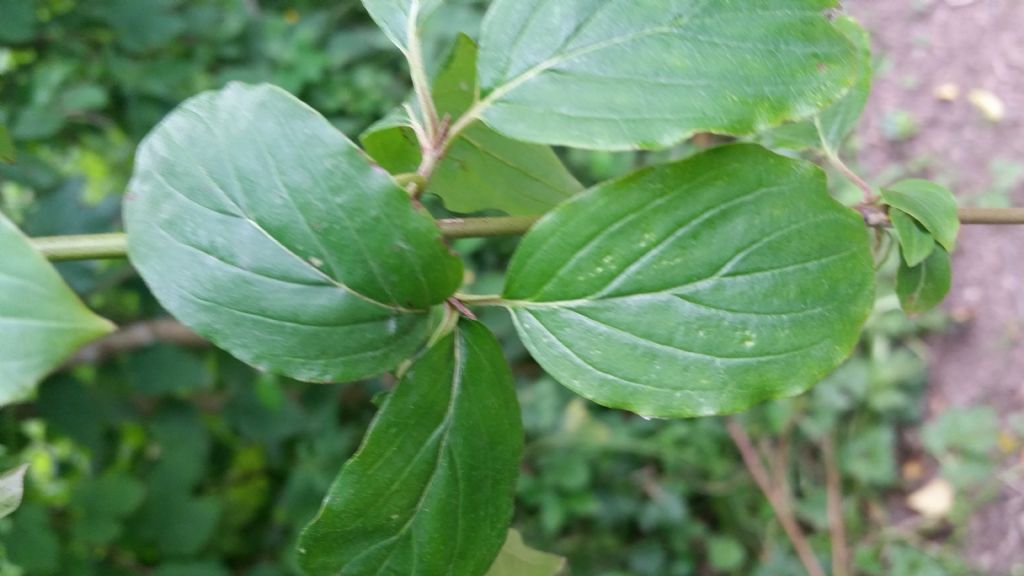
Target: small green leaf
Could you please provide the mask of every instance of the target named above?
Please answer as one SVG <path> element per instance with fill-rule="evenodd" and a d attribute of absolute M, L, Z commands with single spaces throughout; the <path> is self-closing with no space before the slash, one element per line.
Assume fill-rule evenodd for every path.
<path fill-rule="evenodd" d="M 501 135 L 479 122 L 475 122 L 455 139 L 430 181 L 427 191 L 440 196 L 449 210 L 460 213 L 470 213 L 494 209 L 514 215 L 541 215 L 583 189 L 550 147 L 519 142 Z M 392 173 L 414 172 L 421 161 L 420 147 L 407 115 L 402 109 L 393 113 L 369 129 L 361 139 L 371 157 Z M 435 80 L 433 92 L 440 114 L 457 119 L 473 104 L 477 94 L 476 70 L 477 50 L 475 43 L 466 36 L 460 36 L 447 64 Z"/>
<path fill-rule="evenodd" d="M 427 17 L 442 4 L 445 0 L 361 0 L 364 6 L 372 18 L 381 28 L 392 42 L 406 53 L 419 33 L 419 28 Z"/>
<path fill-rule="evenodd" d="M 501 549 L 512 513 L 512 500 L 523 444 L 523 430 L 512 378 L 497 341 L 482 324 L 464 320 L 452 333 L 442 338 L 415 362 L 382 407 L 358 453 L 343 468 L 317 517 L 300 538 L 300 563 L 309 576 L 397 574 L 481 576 L 487 571 Z"/>
<path fill-rule="evenodd" d="M 20 506 L 23 496 L 25 475 L 28 468 L 27 464 L 0 474 L 0 519 L 7 517 L 11 514 Z"/>
<path fill-rule="evenodd" d="M 890 218 L 901 247 L 902 254 L 907 266 L 912 267 L 916 266 L 925 260 L 932 252 L 936 246 L 934 238 L 923 226 L 907 214 L 897 209 L 891 209 Z"/>
<path fill-rule="evenodd" d="M 56 368 L 81 346 L 114 330 L 114 325 L 88 310 L 45 258 L 37 252 L 13 223 L 0 213 L 0 330 L 0 406 L 22 400 L 29 396 L 39 381 Z"/>
<path fill-rule="evenodd" d="M 874 300 L 874 273 L 868 234 L 860 216 L 830 198 L 823 173 L 811 164 L 774 155 L 755 145 L 734 145 L 712 150 L 675 164 L 645 169 L 631 176 L 590 190 L 552 212 L 528 233 L 510 264 L 505 294 L 521 338 L 539 363 L 555 378 L 578 393 L 602 405 L 630 410 L 648 417 L 685 417 L 739 412 L 761 401 L 803 393 L 840 364 L 852 352 Z"/>
<path fill-rule="evenodd" d="M 905 262 L 901 262 L 897 277 L 897 293 L 905 311 L 909 313 L 924 313 L 938 306 L 945 298 L 950 291 L 952 279 L 952 265 L 950 255 L 946 250 L 937 247 L 927 259 L 919 265 L 911 268 Z"/>
<path fill-rule="evenodd" d="M 13 142 L 5 125 L 0 124 L 0 162 L 7 163 L 13 163 L 16 158 L 16 151 Z"/>
<path fill-rule="evenodd" d="M 525 544 L 520 533 L 515 530 L 509 530 L 506 542 L 494 564 L 485 576 L 557 576 L 563 573 L 566 567 L 566 562 L 565 558 L 535 550 Z"/>
<path fill-rule="evenodd" d="M 947 188 L 926 180 L 904 180 L 882 190 L 882 196 L 885 203 L 910 215 L 923 225 L 948 252 L 954 251 L 960 225 L 956 198 Z"/>
<path fill-rule="evenodd" d="M 493 2 L 482 27 L 479 69 L 484 100 L 477 111 L 488 125 L 511 137 L 532 142 L 611 150 L 667 147 L 697 132 L 743 135 L 811 115 L 839 100 L 857 80 L 860 62 L 857 48 L 830 21 L 825 11 L 838 5 L 835 0 L 764 0 L 760 2 L 708 2 L 697 0 L 579 0 L 567 3 L 542 0 L 498 0 Z"/>
<path fill-rule="evenodd" d="M 359 149 L 312 109 L 276 87 L 235 85 L 192 98 L 165 119 L 140 147 L 125 209 L 131 259 L 163 306 L 189 327 L 253 366 L 308 381 L 348 381 L 390 370 L 422 346 L 433 323 L 430 308 L 446 299 L 462 281 L 462 263 L 445 245 L 431 216 L 414 208 L 408 196 L 389 176 L 373 166 Z"/>

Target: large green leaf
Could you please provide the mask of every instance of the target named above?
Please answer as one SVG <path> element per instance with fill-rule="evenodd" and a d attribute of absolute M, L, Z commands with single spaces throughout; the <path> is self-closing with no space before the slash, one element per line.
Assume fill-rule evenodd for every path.
<path fill-rule="evenodd" d="M 312 382 L 351 380 L 392 369 L 422 346 L 432 322 L 429 308 L 447 298 L 462 281 L 462 264 L 444 245 L 439 229 L 427 214 L 414 209 L 406 193 L 320 115 L 277 87 L 236 85 L 192 98 L 165 119 L 141 145 L 125 211 L 130 257 L 164 307 L 194 330 L 252 365 Z"/>
<path fill-rule="evenodd" d="M 897 278 L 897 292 L 903 308 L 909 313 L 924 313 L 938 306 L 945 298 L 951 289 L 952 277 L 952 266 L 950 254 L 942 247 L 936 247 L 925 261 L 916 266 L 911 267 L 901 260 Z"/>
<path fill-rule="evenodd" d="M 345 465 L 325 501 L 321 511 L 300 540 L 301 564 L 309 576 L 398 574 L 414 576 L 451 575 L 480 576 L 488 570 L 501 548 L 512 513 L 512 499 L 523 443 L 523 432 L 512 378 L 497 341 L 482 324 L 464 320 L 453 333 L 443 338 L 415 362 L 386 401 L 356 456 Z"/>
<path fill-rule="evenodd" d="M 626 178 L 594 188 L 552 212 L 528 234 L 510 264 L 505 296 L 523 341 L 540 364 L 559 381 L 584 396 L 606 406 L 628 409 L 648 417 L 684 417 L 738 412 L 764 400 L 803 393 L 850 355 L 872 305 L 874 272 L 868 234 L 861 218 L 829 197 L 823 172 L 809 163 L 777 156 L 755 145 L 734 145 L 713 150 L 675 164 L 646 169 Z"/>
<path fill-rule="evenodd" d="M 411 45 L 419 34 L 419 29 L 424 21 L 445 0 L 362 0 L 363 4 L 375 22 L 380 26 L 391 41 L 403 51 L 408 51 Z"/>
<path fill-rule="evenodd" d="M 535 550 L 525 544 L 520 533 L 515 530 L 509 530 L 506 542 L 494 564 L 485 576 L 557 576 L 565 571 L 566 564 L 565 558 Z"/>
<path fill-rule="evenodd" d="M 471 213 L 491 209 L 497 209 L 513 215 L 535 215 L 544 213 L 581 190 L 582 186 L 568 171 L 554 152 L 548 147 L 520 142 L 501 135 L 480 122 L 475 122 L 455 139 L 430 181 L 427 190 L 441 197 L 449 210 L 461 213 Z M 434 82 L 434 98 L 440 113 L 454 119 L 460 116 L 473 104 L 477 94 L 476 68 L 477 48 L 471 39 L 461 35 L 451 57 Z M 361 138 L 368 153 L 385 168 L 393 173 L 414 172 L 421 161 L 420 147 L 407 115 L 399 110 L 372 127 Z"/>
<path fill-rule="evenodd" d="M 20 505 L 23 497 L 24 485 L 24 479 L 28 466 L 23 465 L 12 470 L 0 473 L 0 519 L 7 517 L 17 509 Z"/>
<path fill-rule="evenodd" d="M 26 237 L 7 218 L 0 214 L 0 318 L 0 406 L 25 399 L 41 379 L 57 367 L 81 346 L 112 331 L 114 326 L 87 309 L 42 255 L 35 251 Z"/>
<path fill-rule="evenodd" d="M 954 250 L 960 227 L 957 202 L 951 191 L 940 185 L 926 180 L 912 179 L 898 182 L 882 190 L 883 200 L 887 205 L 907 213 L 923 225 L 935 237 L 936 241 L 950 252 Z"/>
<path fill-rule="evenodd" d="M 936 245 L 934 238 L 923 226 L 910 216 L 898 209 L 892 209 L 889 214 L 894 230 L 899 241 L 903 258 L 908 266 L 913 267 L 921 263 L 930 256 Z"/>
<path fill-rule="evenodd" d="M 828 20 L 827 10 L 837 6 L 836 0 L 726 0 L 715 2 L 697 0 L 495 0 L 482 26 L 479 70 L 485 99 L 477 111 L 490 126 L 515 139 L 596 149 L 627 149 L 639 147 L 666 147 L 700 131 L 740 135 L 808 116 L 836 102 L 857 80 L 859 61 L 857 48 Z"/>

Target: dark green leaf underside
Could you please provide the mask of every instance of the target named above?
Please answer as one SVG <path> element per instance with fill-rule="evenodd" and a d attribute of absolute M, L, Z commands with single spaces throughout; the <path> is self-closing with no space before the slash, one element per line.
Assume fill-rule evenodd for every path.
<path fill-rule="evenodd" d="M 763 2 L 683 0 L 498 0 L 493 3 L 483 25 L 479 68 L 485 104 L 481 116 L 490 126 L 511 137 L 532 142 L 598 149 L 663 148 L 701 131 L 740 135 L 811 115 L 837 101 L 857 80 L 860 60 L 857 48 L 829 21 L 826 11 L 837 6 L 833 0 L 767 0 Z"/>
<path fill-rule="evenodd" d="M 392 369 L 421 346 L 431 326 L 430 307 L 445 300 L 463 280 L 461 262 L 449 252 L 430 217 L 414 209 L 406 193 L 321 116 L 279 88 L 233 84 L 222 90 L 196 96 L 167 117 L 141 145 L 125 211 L 131 259 L 163 305 L 187 325 L 243 360 L 261 368 L 309 381 L 349 381 Z"/>
<path fill-rule="evenodd" d="M 543 367 L 557 379 L 585 397 L 607 406 L 628 409 L 648 417 L 685 417 L 736 412 L 767 399 L 802 393 L 843 361 L 852 350 L 874 299 L 873 267 L 867 232 L 860 217 L 829 198 L 823 173 L 811 164 L 776 156 L 755 145 L 736 145 L 713 150 L 676 164 L 642 170 L 633 176 L 590 190 L 550 214 L 528 234 L 511 262 L 505 294 L 523 341 Z"/>
<path fill-rule="evenodd" d="M 35 251 L 26 237 L 7 218 L 0 214 L 0 318 L 0 406 L 27 398 L 41 379 L 56 368 L 81 346 L 112 331 L 113 325 L 89 311 L 44 257 Z"/>
<path fill-rule="evenodd" d="M 889 215 L 901 247 L 901 253 L 906 264 L 911 267 L 917 266 L 930 256 L 936 245 L 934 238 L 927 230 L 912 217 L 897 209 L 892 209 Z"/>
<path fill-rule="evenodd" d="M 379 412 L 356 456 L 345 465 L 326 499 L 320 513 L 304 533 L 300 542 L 300 562 L 307 574 L 356 576 L 386 574 L 418 576 L 450 575 L 481 576 L 491 566 L 502 545 L 512 513 L 512 499 L 523 443 L 523 432 L 512 378 L 497 341 L 482 324 L 463 320 L 455 332 L 440 340 L 413 364 Z"/>
<path fill-rule="evenodd" d="M 904 310 L 911 314 L 927 312 L 940 305 L 950 291 L 952 280 L 952 264 L 950 254 L 940 247 L 936 247 L 931 254 L 923 263 L 911 268 L 906 263 L 901 261 L 897 277 L 897 292 Z"/>

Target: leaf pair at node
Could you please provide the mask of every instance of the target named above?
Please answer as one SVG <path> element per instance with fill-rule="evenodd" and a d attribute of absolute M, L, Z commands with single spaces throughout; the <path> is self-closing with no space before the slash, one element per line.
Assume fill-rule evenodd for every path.
<path fill-rule="evenodd" d="M 923 180 L 906 180 L 895 184 L 882 191 L 883 202 L 887 205 L 894 232 L 900 245 L 902 257 L 897 275 L 897 292 L 904 309 L 911 313 L 923 313 L 936 307 L 945 299 L 951 287 L 952 267 L 950 254 L 954 250 L 960 226 L 956 199 L 950 191 L 937 184 Z"/>

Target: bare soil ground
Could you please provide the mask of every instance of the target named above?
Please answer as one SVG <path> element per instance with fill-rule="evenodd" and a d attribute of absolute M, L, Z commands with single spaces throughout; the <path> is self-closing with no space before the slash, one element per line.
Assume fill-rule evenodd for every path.
<path fill-rule="evenodd" d="M 1001 187 L 1014 206 L 1024 206 L 1024 182 L 997 182 L 1016 165 L 1024 165 L 1024 0 L 847 0 L 846 8 L 870 29 L 882 67 L 859 140 L 863 172 L 880 176 L 894 166 L 920 166 L 919 174 L 938 178 L 952 185 L 965 205 L 978 201 L 978 197 Z M 970 227 L 965 228 L 955 259 L 955 282 L 947 309 L 961 322 L 959 330 L 933 339 L 928 411 L 933 415 L 954 406 L 990 405 L 1004 416 L 1024 410 L 1024 227 Z M 979 512 L 972 521 L 969 533 L 970 558 L 983 574 L 1002 576 L 1024 570 L 1024 481 L 1018 473 L 1024 461 L 1018 452 L 1006 460 L 999 499 Z M 968 98 L 969 91 L 983 88 L 999 98 L 1005 106 L 1005 117 L 998 123 L 990 121 Z M 920 132 L 906 141 L 895 141 L 885 134 L 899 110 L 914 118 Z M 943 100 L 936 95 L 945 84 L 948 98 L 954 85 L 960 92 L 956 100 Z M 994 159 L 1003 160 L 1003 169 L 991 167 Z"/>

